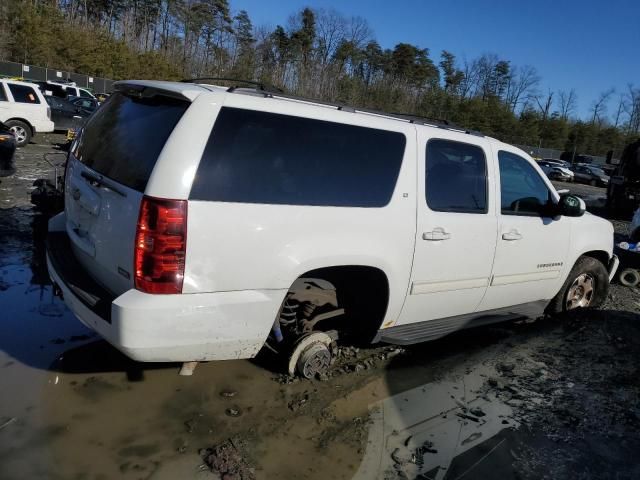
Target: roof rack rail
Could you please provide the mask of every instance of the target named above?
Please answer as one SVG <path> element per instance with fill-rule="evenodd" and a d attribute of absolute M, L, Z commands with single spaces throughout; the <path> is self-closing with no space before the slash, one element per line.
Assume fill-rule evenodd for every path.
<path fill-rule="evenodd" d="M 238 80 L 245 83 L 259 86 L 256 90 L 262 93 L 267 97 L 275 97 L 289 99 L 337 108 L 338 110 L 351 113 L 355 113 L 359 112 L 398 119 L 411 123 L 430 126 L 443 129 L 457 131 L 476 136 L 485 137 L 483 133 L 462 127 L 454 124 L 446 120 L 438 119 L 433 119 L 413 114 L 388 112 L 371 109 L 350 106 L 340 102 L 335 102 L 327 101 L 285 93 L 283 90 L 278 88 L 278 91 L 270 91 L 264 89 L 262 84 L 258 82 Z M 227 91 L 232 92 L 238 87 L 231 87 Z M 215 80 L 226 80 L 235 81 L 232 79 L 226 79 L 212 78 Z"/>
<path fill-rule="evenodd" d="M 402 117 L 410 118 L 412 123 L 420 124 L 424 123 L 432 125 L 435 124 L 439 124 L 450 127 L 456 127 L 453 123 L 445 119 L 443 119 L 428 117 L 412 113 L 398 112 L 390 112 L 389 115 L 396 115 Z"/>
<path fill-rule="evenodd" d="M 183 83 L 197 83 L 203 80 L 215 81 L 238 82 L 243 84 L 255 86 L 257 91 L 271 93 L 284 93 L 284 90 L 276 86 L 257 81 L 224 77 L 196 77 L 198 78 L 184 79 L 179 81 Z M 233 85 L 226 90 L 230 93 L 242 86 L 239 85 Z"/>

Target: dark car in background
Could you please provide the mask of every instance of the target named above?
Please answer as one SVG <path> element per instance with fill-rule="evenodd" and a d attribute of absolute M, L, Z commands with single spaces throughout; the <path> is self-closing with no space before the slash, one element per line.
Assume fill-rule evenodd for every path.
<path fill-rule="evenodd" d="M 592 165 L 581 165 L 574 165 L 572 169 L 574 173 L 574 182 L 589 184 L 593 186 L 607 187 L 609 183 L 609 177 L 602 169 Z"/>
<path fill-rule="evenodd" d="M 16 148 L 16 141 L 14 136 L 10 129 L 4 123 L 0 122 L 0 177 L 4 177 L 12 175 L 16 170 L 14 159 L 14 155 Z"/>
<path fill-rule="evenodd" d="M 96 99 L 84 97 L 69 97 L 65 99 L 53 96 L 50 96 L 45 98 L 51 109 L 51 118 L 54 123 L 56 131 L 65 131 L 71 129 L 78 128 L 83 125 L 87 118 L 97 109 L 99 105 Z"/>

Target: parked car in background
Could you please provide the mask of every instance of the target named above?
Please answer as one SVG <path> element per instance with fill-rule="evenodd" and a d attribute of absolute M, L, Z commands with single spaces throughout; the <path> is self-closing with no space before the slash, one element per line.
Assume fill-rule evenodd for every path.
<path fill-rule="evenodd" d="M 544 160 L 539 160 L 541 161 L 537 161 L 538 164 L 549 179 L 554 180 L 558 180 L 568 182 L 574 181 L 574 172 L 558 163 Z"/>
<path fill-rule="evenodd" d="M 130 357 L 142 361 L 196 361 L 254 357 L 265 344 L 288 358 L 289 372 L 311 377 L 330 365 L 332 341 L 408 344 L 435 339 L 460 329 L 493 322 L 558 313 L 584 307 L 598 308 L 604 301 L 618 262 L 612 251 L 613 225 L 602 218 L 585 213 L 585 202 L 573 195 L 560 195 L 529 155 L 517 148 L 494 139 L 443 125 L 409 123 L 407 116 L 368 112 L 274 93 L 256 95 L 256 90 L 173 82 L 133 81 L 116 83 L 117 92 L 91 116 L 70 148 L 66 171 L 64 212 L 49 220 L 47 263 L 51 278 L 74 315 Z"/>
<path fill-rule="evenodd" d="M 89 90 L 79 87 L 73 82 L 65 82 L 46 81 L 42 82 L 35 82 L 46 96 L 53 96 L 61 98 L 66 98 L 70 96 L 74 97 L 95 98 L 95 97 Z"/>
<path fill-rule="evenodd" d="M 36 84 L 27 82 L 0 79 L 0 119 L 11 131 L 15 137 L 16 145 L 20 147 L 27 145 L 36 132 L 54 132 L 54 124 L 51 118 L 50 108 L 46 101 L 45 97 Z"/>
<path fill-rule="evenodd" d="M 16 171 L 14 159 L 14 155 L 16 148 L 16 143 L 15 138 L 9 127 L 4 124 L 5 123 L 0 122 L 0 177 L 4 177 L 12 175 Z"/>
<path fill-rule="evenodd" d="M 45 98 L 51 108 L 51 117 L 55 125 L 55 131 L 74 129 L 83 125 L 86 120 L 98 107 L 98 99 L 82 97 L 69 97 L 66 99 L 51 96 Z"/>
<path fill-rule="evenodd" d="M 555 164 L 562 167 L 566 168 L 570 168 L 571 167 L 571 163 L 563 160 L 551 158 L 543 158 L 542 161 Z"/>
<path fill-rule="evenodd" d="M 609 178 L 603 170 L 595 166 L 588 164 L 579 164 L 573 166 L 572 169 L 574 173 L 574 181 L 582 183 L 589 184 L 593 186 L 607 187 L 609 183 Z"/>

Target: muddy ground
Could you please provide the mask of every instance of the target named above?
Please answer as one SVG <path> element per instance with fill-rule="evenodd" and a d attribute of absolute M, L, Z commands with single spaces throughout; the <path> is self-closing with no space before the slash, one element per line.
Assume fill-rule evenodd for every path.
<path fill-rule="evenodd" d="M 386 345 L 368 349 L 343 348 L 329 378 L 324 381 L 292 381 L 282 376 L 267 354 L 251 361 L 215 362 L 199 365 L 193 377 L 179 377 L 177 364 L 139 364 L 128 360 L 75 320 L 61 301 L 53 296 L 44 264 L 43 237 L 47 219 L 32 208 L 28 196 L 33 179 L 53 173 L 43 156 L 60 137 L 39 137 L 39 143 L 18 151 L 18 173 L 0 184 L 0 479 L 104 479 L 315 478 L 528 479 L 623 479 L 640 478 L 640 292 L 614 284 L 603 311 L 582 311 L 568 318 L 511 323 L 461 332 L 438 341 L 402 349 Z M 604 191 L 595 187 L 567 185 L 598 211 Z M 624 233 L 626 222 L 616 221 L 617 232 Z"/>

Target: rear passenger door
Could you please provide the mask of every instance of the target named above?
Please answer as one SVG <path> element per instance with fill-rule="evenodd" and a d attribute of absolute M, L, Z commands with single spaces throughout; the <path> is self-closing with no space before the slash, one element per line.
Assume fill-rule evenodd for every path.
<path fill-rule="evenodd" d="M 414 259 L 409 292 L 399 323 L 404 324 L 456 316 L 475 312 L 488 286 L 495 251 L 497 222 L 493 196 L 493 171 L 490 159 L 490 151 L 484 138 L 450 132 L 444 132 L 436 138 L 429 138 L 427 129 L 418 132 L 419 141 L 417 230 Z"/>
<path fill-rule="evenodd" d="M 552 217 L 546 214 L 548 203 L 556 201 L 557 195 L 529 160 L 515 152 L 501 150 L 497 152 L 499 164 L 499 175 L 501 202 L 497 246 L 491 282 L 480 310 L 487 310 L 539 302 L 541 306 L 554 296 L 559 288 L 560 277 L 569 246 L 571 219 L 564 217 Z"/>

